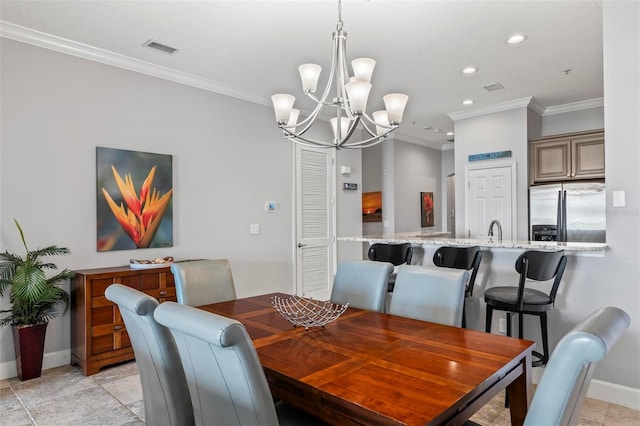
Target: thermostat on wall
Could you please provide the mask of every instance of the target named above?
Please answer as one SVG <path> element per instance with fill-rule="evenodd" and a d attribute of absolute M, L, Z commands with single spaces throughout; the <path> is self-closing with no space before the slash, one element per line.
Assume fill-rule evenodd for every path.
<path fill-rule="evenodd" d="M 265 203 L 265 211 L 268 212 L 273 212 L 277 211 L 278 206 L 277 202 L 273 201 L 268 201 L 266 202 Z"/>

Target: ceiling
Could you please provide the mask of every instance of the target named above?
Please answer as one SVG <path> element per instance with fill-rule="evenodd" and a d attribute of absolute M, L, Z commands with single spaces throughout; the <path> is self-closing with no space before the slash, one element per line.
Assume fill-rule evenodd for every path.
<path fill-rule="evenodd" d="M 397 92 L 409 94 L 409 101 L 398 133 L 408 141 L 434 147 L 447 143 L 446 131 L 453 131 L 453 122 L 447 114 L 532 96 L 544 108 L 603 98 L 602 19 L 601 0 L 550 1 L 532 0 L 488 1 L 480 0 L 458 1 L 344 0 L 342 7 L 344 30 L 348 33 L 347 58 L 371 57 L 377 60 L 368 111 L 382 108 L 382 95 Z M 319 91 L 327 79 L 331 50 L 331 35 L 337 23 L 337 1 L 240 1 L 24 1 L 1 0 L 0 18 L 3 22 L 18 25 L 157 65 L 210 81 L 212 86 L 268 106 L 273 93 L 289 93 L 296 96 L 296 107 L 308 111 L 311 105 L 302 93 L 297 66 L 308 61 L 323 66 Z M 177 48 L 180 52 L 170 55 L 141 46 L 149 39 Z M 527 41 L 518 45 L 508 45 L 505 39 L 517 32 L 527 34 Z M 499 82 L 505 89 L 487 92 L 483 86 Z M 471 76 L 460 72 L 465 66 L 475 66 L 480 70 Z M 476 102 L 468 107 L 461 104 L 465 98 Z"/>

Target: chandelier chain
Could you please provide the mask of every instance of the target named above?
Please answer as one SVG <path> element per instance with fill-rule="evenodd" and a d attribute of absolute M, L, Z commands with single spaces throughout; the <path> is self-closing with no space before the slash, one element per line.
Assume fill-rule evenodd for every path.
<path fill-rule="evenodd" d="M 341 0 L 338 0 L 338 20 L 337 25 L 336 27 L 337 31 L 342 31 L 343 27 L 343 23 L 341 15 L 342 11 L 342 9 Z"/>

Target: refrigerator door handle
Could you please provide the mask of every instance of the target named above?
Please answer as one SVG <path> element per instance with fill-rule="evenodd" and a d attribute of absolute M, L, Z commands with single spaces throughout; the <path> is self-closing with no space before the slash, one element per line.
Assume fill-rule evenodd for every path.
<path fill-rule="evenodd" d="M 563 212 L 562 192 L 560 189 L 558 192 L 557 216 L 556 227 L 557 225 L 556 238 L 558 242 L 564 241 L 563 240 L 563 219 L 562 210 Z"/>
<path fill-rule="evenodd" d="M 563 225 L 562 230 L 563 233 L 562 238 L 563 236 L 562 242 L 566 242 L 568 238 L 567 225 L 567 190 L 563 191 L 562 210 L 562 221 Z"/>

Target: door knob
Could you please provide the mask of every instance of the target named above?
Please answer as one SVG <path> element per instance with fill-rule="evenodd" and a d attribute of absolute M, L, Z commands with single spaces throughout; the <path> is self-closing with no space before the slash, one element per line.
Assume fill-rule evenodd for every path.
<path fill-rule="evenodd" d="M 302 247 L 306 246 L 306 244 L 300 243 L 297 244 L 298 248 L 302 248 Z"/>

